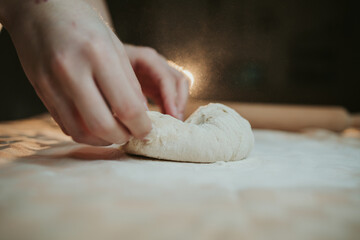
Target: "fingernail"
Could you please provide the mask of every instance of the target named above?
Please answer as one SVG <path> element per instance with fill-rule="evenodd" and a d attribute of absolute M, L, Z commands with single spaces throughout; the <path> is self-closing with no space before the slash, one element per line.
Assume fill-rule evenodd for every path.
<path fill-rule="evenodd" d="M 184 120 L 184 117 L 182 113 L 179 114 L 179 119 L 182 120 Z"/>
<path fill-rule="evenodd" d="M 178 117 L 178 113 L 177 109 L 175 105 L 170 105 L 171 110 L 171 114 L 175 117 Z"/>

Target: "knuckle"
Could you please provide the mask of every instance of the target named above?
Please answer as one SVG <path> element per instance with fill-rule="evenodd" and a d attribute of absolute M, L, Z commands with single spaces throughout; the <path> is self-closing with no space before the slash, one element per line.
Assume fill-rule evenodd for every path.
<path fill-rule="evenodd" d="M 97 56 L 95 57 L 102 55 L 106 48 L 106 45 L 103 40 L 97 37 L 94 37 L 90 40 L 88 40 L 83 43 L 83 50 L 89 54 L 91 56 Z"/>
<path fill-rule="evenodd" d="M 93 121 L 89 125 L 88 127 L 90 132 L 97 136 L 112 134 L 116 128 L 115 123 L 113 123 L 110 121 L 106 119 L 97 119 Z"/>
<path fill-rule="evenodd" d="M 58 80 L 62 80 L 59 83 L 63 84 L 61 85 L 72 87 L 76 81 L 71 77 L 71 65 L 72 65 L 70 57 L 63 53 L 57 53 L 51 58 L 50 63 L 50 71 L 51 71 L 50 75 L 45 78 L 41 80 L 40 80 L 43 85 L 49 85 L 46 87 L 51 87 L 52 84 Z M 69 91 L 73 89 L 71 88 L 67 89 L 65 91 Z"/>
<path fill-rule="evenodd" d="M 50 69 L 56 73 L 62 72 L 60 73 L 62 73 L 66 71 L 66 59 L 65 54 L 61 52 L 57 52 L 56 54 L 55 52 L 51 58 L 50 63 Z"/>
<path fill-rule="evenodd" d="M 132 120 L 137 118 L 140 117 L 143 111 L 143 109 L 132 104 L 123 104 L 121 108 L 117 109 L 116 112 L 117 116 L 122 120 L 126 121 L 127 120 Z"/>

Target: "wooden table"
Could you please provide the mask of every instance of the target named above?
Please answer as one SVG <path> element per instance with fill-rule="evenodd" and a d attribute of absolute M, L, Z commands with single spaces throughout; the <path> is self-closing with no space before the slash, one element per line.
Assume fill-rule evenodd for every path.
<path fill-rule="evenodd" d="M 315 130 L 296 134 L 278 131 L 255 130 L 256 145 L 250 157 L 245 160 L 227 163 L 201 164 L 171 162 L 128 156 L 118 149 L 110 148 L 96 148 L 75 144 L 62 134 L 48 115 L 37 118 L 0 124 L 0 239 L 54 240 L 61 239 L 251 239 L 360 239 L 360 139 L 357 131 L 349 131 L 338 134 L 323 130 Z"/>

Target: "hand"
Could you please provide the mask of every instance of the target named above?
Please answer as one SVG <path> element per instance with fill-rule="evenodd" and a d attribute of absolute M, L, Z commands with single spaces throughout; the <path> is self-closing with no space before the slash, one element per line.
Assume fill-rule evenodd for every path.
<path fill-rule="evenodd" d="M 182 120 L 184 111 L 188 96 L 189 84 L 189 80 L 184 74 L 168 64 L 165 58 L 158 54 L 154 49 L 146 47 L 137 47 L 129 45 L 124 45 L 133 68 L 140 83 L 143 91 L 146 96 L 150 98 L 161 107 L 163 113 L 169 114 Z"/>
<path fill-rule="evenodd" d="M 151 131 L 151 123 L 146 113 L 145 100 L 122 43 L 102 20 L 89 4 L 83 1 L 69 0 L 53 1 L 21 1 L 22 15 L 17 16 L 11 27 L 7 27 L 11 35 L 24 69 L 33 86 L 53 117 L 65 133 L 69 135 L 77 142 L 95 145 L 108 145 L 112 143 L 122 144 L 129 140 L 130 134 L 141 139 Z"/>

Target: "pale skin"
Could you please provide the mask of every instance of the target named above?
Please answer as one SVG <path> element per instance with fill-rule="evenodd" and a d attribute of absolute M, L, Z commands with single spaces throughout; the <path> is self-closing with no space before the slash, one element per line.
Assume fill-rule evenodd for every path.
<path fill-rule="evenodd" d="M 164 57 L 151 48 L 134 46 L 123 44 L 111 29 L 112 24 L 105 2 L 101 0 L 0 0 L 0 21 L 9 32 L 17 51 L 25 73 L 39 96 L 64 133 L 72 137 L 74 141 L 92 145 L 109 145 L 113 143 L 122 144 L 128 141 L 130 137 L 143 138 L 151 131 L 151 123 L 146 113 L 146 97 L 151 98 L 160 106 L 163 112 L 178 118 L 182 118 L 188 95 L 188 81 L 185 75 L 169 65 Z"/>

